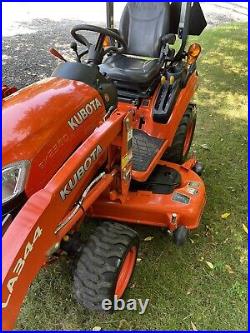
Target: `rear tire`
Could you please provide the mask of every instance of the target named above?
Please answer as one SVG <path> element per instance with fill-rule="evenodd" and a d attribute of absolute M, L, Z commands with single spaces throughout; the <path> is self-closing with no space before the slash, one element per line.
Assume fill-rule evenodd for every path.
<path fill-rule="evenodd" d="M 179 125 L 172 143 L 171 147 L 169 147 L 163 155 L 162 160 L 180 164 L 184 163 L 186 160 L 192 143 L 196 122 L 196 114 L 194 105 L 189 105 Z"/>
<path fill-rule="evenodd" d="M 74 274 L 74 290 L 77 301 L 86 308 L 93 310 L 103 311 L 102 302 L 105 299 L 109 299 L 113 302 L 115 294 L 118 299 L 122 297 L 128 285 L 133 273 L 136 261 L 139 245 L 139 238 L 137 233 L 133 230 L 119 223 L 103 222 L 97 227 L 95 231 L 90 237 L 87 243 L 83 248 Z"/>

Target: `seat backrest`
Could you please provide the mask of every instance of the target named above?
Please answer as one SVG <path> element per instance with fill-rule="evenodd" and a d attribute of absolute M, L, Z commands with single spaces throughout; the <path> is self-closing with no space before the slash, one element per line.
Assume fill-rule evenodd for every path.
<path fill-rule="evenodd" d="M 120 22 L 119 30 L 121 35 L 128 45 L 127 53 L 140 56 L 153 57 L 159 57 L 160 55 L 161 44 L 160 40 L 163 35 L 169 33 L 170 23 L 170 6 L 168 2 L 128 2 L 125 7 Z"/>

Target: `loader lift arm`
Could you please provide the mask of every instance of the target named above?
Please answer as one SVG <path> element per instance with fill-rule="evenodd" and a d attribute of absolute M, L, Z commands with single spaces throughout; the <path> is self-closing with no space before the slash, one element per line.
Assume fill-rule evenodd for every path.
<path fill-rule="evenodd" d="M 113 179 L 116 174 L 116 170 L 112 170 L 103 177 L 97 185 L 90 190 L 81 208 L 77 212 L 61 229 L 57 227 L 71 214 L 70 210 L 74 205 L 78 198 L 91 180 L 98 165 L 98 158 L 93 164 L 79 182 L 73 192 L 63 201 L 59 194 L 61 190 L 75 171 L 79 169 L 83 162 L 94 150 L 97 145 L 100 144 L 104 152 L 109 146 L 120 135 L 122 131 L 125 114 L 120 112 L 114 112 L 102 125 L 98 127 L 90 137 L 82 144 L 49 182 L 46 187 L 33 195 L 27 202 L 23 208 L 13 221 L 3 237 L 2 243 L 3 249 L 10 249 L 3 252 L 2 269 L 2 328 L 5 330 L 13 329 L 22 303 L 30 285 L 38 273 L 41 268 L 46 262 L 49 255 L 58 249 L 61 240 L 76 224 L 79 220 L 84 218 L 85 213 L 88 209 L 104 190 L 112 183 Z"/>

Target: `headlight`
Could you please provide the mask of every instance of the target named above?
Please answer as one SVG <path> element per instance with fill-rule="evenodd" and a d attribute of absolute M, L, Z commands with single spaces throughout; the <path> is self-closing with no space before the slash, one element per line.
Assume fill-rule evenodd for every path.
<path fill-rule="evenodd" d="M 2 170 L 2 204 L 3 204 L 14 198 L 18 195 L 23 192 L 25 184 L 27 173 L 27 172 L 29 165 L 29 161 L 21 161 L 5 166 Z"/>

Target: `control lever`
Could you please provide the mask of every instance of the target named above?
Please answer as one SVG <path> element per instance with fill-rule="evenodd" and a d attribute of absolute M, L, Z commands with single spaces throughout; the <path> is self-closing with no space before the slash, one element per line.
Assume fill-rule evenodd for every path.
<path fill-rule="evenodd" d="M 50 48 L 49 51 L 53 56 L 65 62 L 67 62 L 67 61 L 56 49 L 52 48 Z"/>
<path fill-rule="evenodd" d="M 70 48 L 76 53 L 77 59 L 77 61 L 80 62 L 80 59 L 77 48 L 77 43 L 73 41 L 72 43 L 71 41 Z"/>

